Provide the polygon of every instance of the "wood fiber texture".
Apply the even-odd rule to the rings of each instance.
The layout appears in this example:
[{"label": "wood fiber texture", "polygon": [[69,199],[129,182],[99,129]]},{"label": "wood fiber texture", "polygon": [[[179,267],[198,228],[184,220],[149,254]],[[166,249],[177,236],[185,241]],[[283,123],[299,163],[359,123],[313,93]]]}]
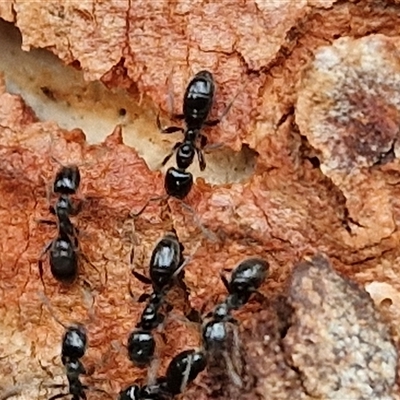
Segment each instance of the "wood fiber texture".
[{"label": "wood fiber texture", "polygon": [[[83,210],[76,218],[82,250],[98,271],[83,261],[78,283],[66,289],[53,279],[45,262],[46,294],[57,317],[64,322],[85,321],[91,346],[83,361],[93,373],[84,379],[114,396],[124,386],[145,377],[145,372],[131,366],[125,354],[126,337],[135,326],[143,306],[130,298],[128,285],[136,298],[147,288],[130,276],[129,255],[134,247],[134,268],[146,274],[152,247],[173,226],[191,259],[184,271],[191,298],[184,301],[178,288],[170,294],[177,317],[190,305],[208,310],[226,294],[219,272],[233,267],[247,256],[260,256],[270,263],[270,273],[261,290],[265,300],[255,299],[236,313],[244,355],[244,389],[204,372],[181,397],[185,399],[400,399],[398,359],[400,327],[400,168],[399,155],[400,97],[400,6],[398,1],[269,1],[119,1],[51,2],[8,1],[0,3],[0,17],[19,27],[25,51],[33,47],[49,49],[66,63],[82,69],[87,80],[100,80],[110,88],[121,87],[143,96],[143,105],[168,112],[167,92],[171,89],[179,112],[186,83],[200,69],[212,70],[218,86],[214,117],[237,95],[231,110],[219,126],[206,131],[211,143],[222,143],[238,152],[245,144],[258,153],[252,178],[240,183],[212,186],[199,179],[186,200],[209,233],[205,234],[192,214],[179,201],[153,202],[139,219],[129,217],[151,197],[163,194],[163,175],[158,171],[150,171],[135,150],[123,144],[120,125],[102,144],[89,145],[82,130],[64,131],[51,121],[39,121],[20,97],[7,93],[3,81],[0,86],[0,309],[0,398],[15,392],[22,398],[46,399],[58,391],[47,386],[65,381],[59,355],[62,330],[43,305],[37,260],[45,244],[54,237],[56,228],[36,223],[39,218],[49,218],[46,190],[58,167],[52,156],[65,164],[78,163],[82,172],[82,196],[86,198]],[[171,316],[158,340],[162,373],[176,352],[200,345],[199,327]],[[108,398],[103,394],[89,391],[88,398]]]}]

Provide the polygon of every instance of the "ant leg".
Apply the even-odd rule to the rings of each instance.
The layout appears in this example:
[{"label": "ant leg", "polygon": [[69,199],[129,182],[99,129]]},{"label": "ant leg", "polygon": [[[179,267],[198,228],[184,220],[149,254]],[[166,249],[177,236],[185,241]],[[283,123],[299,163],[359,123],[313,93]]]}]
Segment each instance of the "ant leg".
[{"label": "ant leg", "polygon": [[221,115],[217,119],[208,121],[205,122],[204,125],[212,127],[213,126],[215,126],[220,123],[230,110],[234,102],[238,96],[242,91],[240,89],[230,102],[225,108]]},{"label": "ant leg", "polygon": [[84,202],[86,202],[82,199],[78,199],[77,203],[76,205],[72,205],[72,209],[70,213],[70,215],[74,216],[78,214],[82,211]]},{"label": "ant leg", "polygon": [[42,251],[39,257],[38,262],[38,266],[41,282],[42,280],[43,287],[45,287],[44,281],[43,278],[43,257],[50,249],[53,243],[53,240],[49,242]]},{"label": "ant leg", "polygon": [[220,272],[220,277],[228,293],[230,293],[230,288],[229,283],[226,277],[221,273]]},{"label": "ant leg", "polygon": [[165,195],[164,196],[160,196],[152,198],[150,198],[140,210],[140,211],[136,213],[130,212],[129,215],[130,217],[135,218],[139,217],[145,210],[151,202],[161,200],[165,200],[170,196]]},{"label": "ant leg", "polygon": [[233,363],[230,357],[225,350],[224,352],[223,350],[223,357],[224,357],[228,373],[233,383],[240,388],[244,386],[243,385],[242,380],[236,371],[235,371]]},{"label": "ant leg", "polygon": [[[79,254],[84,260],[84,261],[92,267],[97,273],[101,278],[101,274],[97,267],[94,265],[84,253],[80,251]],[[104,278],[105,283],[101,285],[103,285],[104,287],[108,280],[108,276],[107,269],[105,269]],[[90,282],[88,280],[87,282],[89,285],[90,289],[92,289],[92,286]],[[77,238],[75,238],[76,242],[77,244]]]},{"label": "ant leg", "polygon": [[191,355],[188,361],[186,368],[184,372],[183,377],[180,388],[180,393],[183,393],[185,390],[188,383],[190,373],[192,366],[193,359],[193,355]]},{"label": "ant leg", "polygon": [[150,365],[150,366],[147,371],[147,385],[152,385],[156,383],[158,370],[159,370],[160,362],[160,358],[158,353],[156,356],[152,358]]},{"label": "ant leg", "polygon": [[55,395],[48,399],[49,400],[54,400],[65,397],[69,395],[69,393],[62,393]]},{"label": "ant leg", "polygon": [[40,223],[48,225],[55,226],[57,225],[57,222],[49,220],[43,219],[39,219],[35,221],[38,223]]},{"label": "ant leg", "polygon": [[235,321],[235,325],[233,327],[233,360],[232,358],[233,365],[238,374],[241,374],[243,370],[243,367],[241,359],[241,354],[240,349],[241,349],[240,345],[240,341],[238,332],[237,321]]},{"label": "ant leg", "polygon": [[174,153],[182,144],[181,142],[177,142],[174,146],[171,151],[164,159],[161,164],[163,167],[166,164],[173,155]]},{"label": "ant leg", "polygon": [[177,132],[184,132],[184,128],[175,126],[172,126],[164,128],[162,127],[160,119],[160,115],[158,113],[156,121],[157,125],[157,126],[161,133],[165,134],[169,134]]},{"label": "ant leg", "polygon": [[[150,298],[151,295],[147,293],[142,293],[144,294],[140,295],[137,301],[140,303],[142,303],[146,301]],[[132,296],[133,298],[133,293]]]},{"label": "ant leg", "polygon": [[202,171],[204,171],[206,167],[206,164],[202,150],[196,147],[196,150],[198,157],[200,169]]},{"label": "ant leg", "polygon": [[206,153],[223,147],[223,145],[222,143],[218,143],[208,144],[208,139],[204,134],[200,134],[200,148]]},{"label": "ant leg", "polygon": [[141,282],[148,285],[152,283],[151,279],[133,270],[131,270],[132,275]]},{"label": "ant leg", "polygon": [[254,290],[253,293],[254,293],[254,297],[258,302],[262,304],[267,300],[266,296],[265,296],[260,292],[258,290]]},{"label": "ant leg", "polygon": [[190,257],[186,257],[178,268],[174,273],[172,276],[172,278],[176,278],[182,271],[185,266],[191,261],[193,257],[191,255]]},{"label": "ant leg", "polygon": [[200,146],[202,149],[206,146],[208,142],[208,138],[204,134],[200,134]]},{"label": "ant leg", "polygon": [[194,209],[190,206],[181,200],[176,199],[181,202],[182,207],[189,211],[193,216],[196,225],[200,228],[202,232],[210,241],[214,242],[218,242],[218,237],[212,232],[203,226],[203,225],[199,219]]}]

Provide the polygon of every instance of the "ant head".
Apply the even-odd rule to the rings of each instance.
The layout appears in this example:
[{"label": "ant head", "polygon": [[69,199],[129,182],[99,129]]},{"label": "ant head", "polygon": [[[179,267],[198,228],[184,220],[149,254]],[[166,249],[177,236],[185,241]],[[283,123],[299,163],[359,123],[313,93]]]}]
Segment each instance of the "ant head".
[{"label": "ant head", "polygon": [[85,353],[87,346],[87,335],[86,330],[83,325],[78,324],[74,324],[66,328],[63,336],[62,343],[62,358],[65,359],[66,358],[76,360],[82,357]]},{"label": "ant head", "polygon": [[79,170],[77,166],[73,165],[71,166],[62,166],[58,171],[55,178],[53,188],[54,193],[57,193],[69,195],[76,193],[79,187],[80,183],[80,179],[81,179]]},{"label": "ant head", "polygon": [[190,167],[190,166],[193,162],[193,161],[195,154],[195,148],[192,142],[188,140],[184,142],[183,142],[179,148],[178,149],[176,155],[176,159],[177,167],[184,170]]},{"label": "ant head", "polygon": [[166,191],[168,195],[176,198],[181,199],[185,198],[189,193],[193,185],[193,175],[189,172],[188,172],[171,167],[167,171],[164,186]]}]

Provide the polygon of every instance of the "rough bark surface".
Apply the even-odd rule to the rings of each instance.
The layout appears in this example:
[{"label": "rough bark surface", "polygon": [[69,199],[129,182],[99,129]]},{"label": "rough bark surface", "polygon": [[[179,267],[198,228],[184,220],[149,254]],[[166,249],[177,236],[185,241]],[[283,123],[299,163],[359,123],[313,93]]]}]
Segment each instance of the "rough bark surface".
[{"label": "rough bark surface", "polygon": [[[204,372],[182,397],[186,399],[371,399],[399,399],[398,355],[400,327],[400,232],[399,94],[400,71],[400,10],[398,1],[223,1],[149,1],[31,2],[14,0],[0,3],[0,17],[16,24],[21,31],[25,51],[32,47],[48,48],[65,62],[82,69],[87,80],[101,80],[108,86],[138,91],[148,105],[168,111],[167,93],[171,89],[178,112],[187,80],[199,69],[210,69],[218,83],[215,116],[238,94],[233,106],[221,125],[206,132],[212,142],[222,142],[236,151],[245,143],[258,153],[254,175],[245,182],[213,187],[199,180],[187,199],[207,233],[179,201],[155,202],[135,221],[128,214],[140,208],[149,198],[163,194],[163,177],[159,171],[151,171],[133,149],[123,144],[120,126],[100,145],[89,145],[82,130],[64,131],[51,121],[39,121],[20,97],[6,93],[4,82],[0,83],[0,219],[3,233],[0,238],[0,399],[15,393],[22,398],[47,398],[58,391],[48,385],[65,382],[59,355],[62,330],[43,305],[37,260],[43,248],[55,235],[54,227],[37,223],[38,218],[49,218],[46,189],[58,167],[52,156],[64,164],[77,163],[82,171],[82,196],[86,199],[82,212],[75,220],[80,230],[81,250],[96,268],[82,260],[79,282],[71,287],[63,287],[53,279],[45,262],[45,289],[55,315],[65,323],[78,320],[86,323],[91,344],[84,361],[91,373],[85,382],[114,395],[124,386],[146,376],[144,371],[132,367],[125,354],[126,337],[135,325],[143,306],[130,298],[128,284],[136,298],[147,288],[130,277],[129,255],[134,247],[134,268],[145,274],[153,244],[173,225],[192,259],[185,269],[190,298],[185,301],[178,289],[170,294],[176,317],[189,306],[208,309],[226,294],[218,273],[224,268],[231,268],[246,256],[261,256],[270,262],[271,272],[261,290],[266,300],[255,298],[236,314],[244,353],[244,388],[240,390],[227,381]],[[172,356],[183,349],[201,345],[198,327],[171,316],[158,340],[162,373]],[[105,394],[90,392],[89,397],[106,398]],[[303,258],[325,253],[302,263]]]}]

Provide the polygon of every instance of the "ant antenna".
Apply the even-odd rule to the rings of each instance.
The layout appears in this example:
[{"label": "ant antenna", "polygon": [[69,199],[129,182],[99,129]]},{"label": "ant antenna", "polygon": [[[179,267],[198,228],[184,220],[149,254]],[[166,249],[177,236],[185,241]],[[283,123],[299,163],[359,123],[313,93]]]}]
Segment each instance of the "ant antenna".
[{"label": "ant antenna", "polygon": [[215,242],[214,243],[219,241],[218,237],[211,231],[204,226],[197,215],[197,214],[193,208],[182,200],[178,199],[175,200],[177,200],[181,203],[182,207],[191,213],[193,217],[195,223],[201,230],[205,237],[206,236],[211,242]]},{"label": "ant antenna", "polygon": [[[89,314],[89,320],[82,323],[77,322],[73,322],[68,326],[61,321],[56,315],[52,306],[49,300],[43,291],[38,291],[38,296],[43,305],[47,308],[49,312],[55,321],[65,329],[67,329],[72,325],[77,325],[81,327],[82,327],[88,322],[92,321],[94,317],[94,314],[90,309]],[[92,307],[94,303],[94,299],[92,305]]]},{"label": "ant antenna", "polygon": [[41,291],[39,291],[38,294],[39,298],[41,301],[43,305],[45,305],[49,312],[56,322],[60,325],[65,329],[67,329],[67,326],[58,319],[46,295]]},{"label": "ant antenna", "polygon": [[151,198],[148,200],[147,201],[143,207],[136,213],[130,212],[129,214],[132,218],[136,218],[140,216],[150,204],[152,202],[157,201],[161,200],[160,201],[166,200],[170,197],[167,195],[162,195],[164,196],[159,196]]},{"label": "ant antenna", "polygon": [[[64,163],[62,162],[52,154],[53,150],[53,144],[56,140],[55,141],[54,135],[51,135],[50,153],[50,157],[52,161],[59,165],[60,167],[73,166],[80,168],[81,167],[92,166],[98,163],[98,160],[94,161],[89,161],[77,163],[75,162],[70,162]],[[107,149],[101,147],[98,154],[102,155],[106,154]],[[65,136],[63,134],[62,136],[57,139],[61,140],[65,140]],[[121,129],[122,129],[120,125],[116,125]]]}]

